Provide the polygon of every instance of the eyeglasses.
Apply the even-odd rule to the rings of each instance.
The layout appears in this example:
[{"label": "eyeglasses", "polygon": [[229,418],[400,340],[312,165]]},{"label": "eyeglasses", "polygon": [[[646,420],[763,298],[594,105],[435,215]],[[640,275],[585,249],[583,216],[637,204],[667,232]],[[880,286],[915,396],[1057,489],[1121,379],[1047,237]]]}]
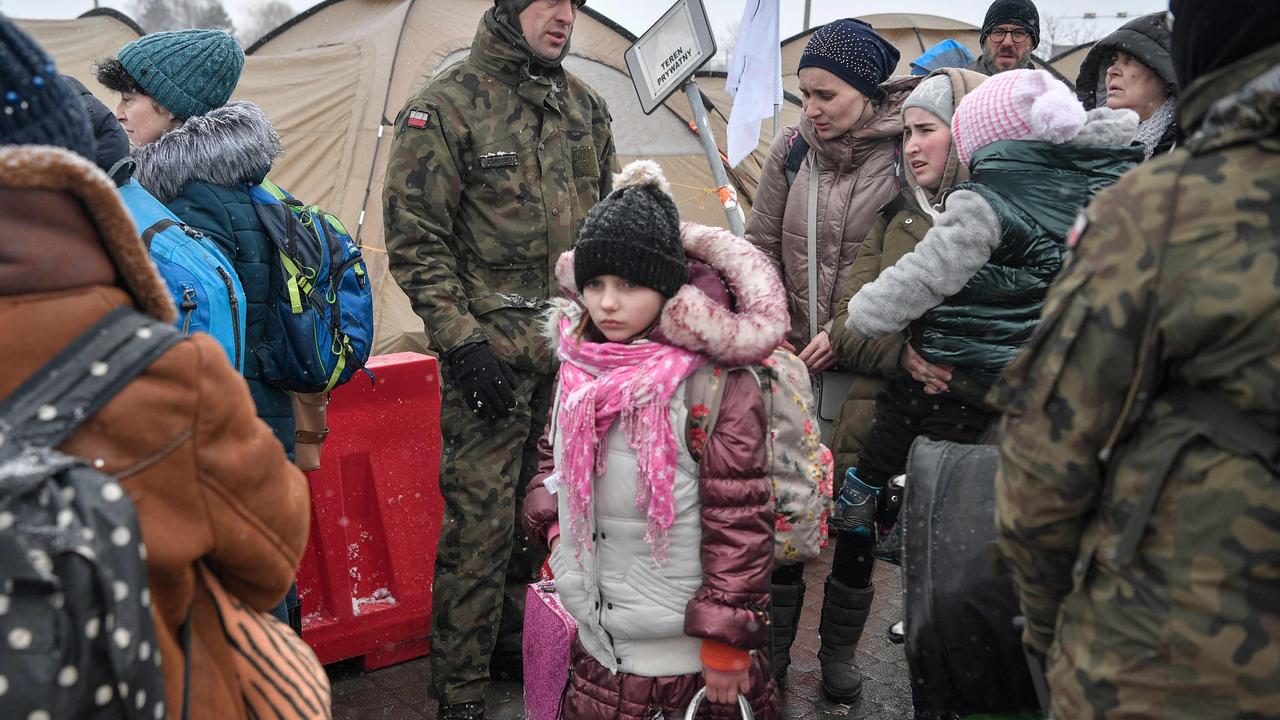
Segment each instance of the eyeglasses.
[{"label": "eyeglasses", "polygon": [[1020,44],[1028,40],[1029,34],[1026,30],[1021,29],[1011,30],[997,28],[990,31],[988,37],[996,43],[1004,42],[1006,35],[1010,35],[1015,44]]}]

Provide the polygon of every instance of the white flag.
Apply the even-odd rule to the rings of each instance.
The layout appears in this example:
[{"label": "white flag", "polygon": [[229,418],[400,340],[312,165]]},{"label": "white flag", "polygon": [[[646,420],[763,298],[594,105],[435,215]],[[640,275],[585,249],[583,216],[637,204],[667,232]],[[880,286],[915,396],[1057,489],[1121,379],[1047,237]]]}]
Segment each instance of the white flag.
[{"label": "white flag", "polygon": [[730,166],[734,168],[755,150],[759,142],[762,121],[772,117],[783,99],[779,26],[780,16],[779,0],[747,0],[726,85],[726,91],[734,100],[728,124],[728,155]]}]

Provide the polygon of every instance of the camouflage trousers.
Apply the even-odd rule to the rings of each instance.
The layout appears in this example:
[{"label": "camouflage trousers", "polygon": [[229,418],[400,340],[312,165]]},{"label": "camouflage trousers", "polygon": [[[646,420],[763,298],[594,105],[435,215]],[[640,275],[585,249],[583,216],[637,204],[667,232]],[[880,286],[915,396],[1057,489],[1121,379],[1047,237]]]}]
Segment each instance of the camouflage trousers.
[{"label": "camouflage trousers", "polygon": [[434,574],[430,652],[433,693],[442,703],[482,701],[489,679],[491,656],[496,653],[519,656],[525,592],[546,555],[546,548],[528,546],[518,522],[524,491],[538,464],[537,445],[549,414],[554,382],[554,376],[516,371],[520,386],[513,415],[493,423],[477,418],[445,377],[441,419],[444,452],[440,485],[445,513],[438,542]]}]

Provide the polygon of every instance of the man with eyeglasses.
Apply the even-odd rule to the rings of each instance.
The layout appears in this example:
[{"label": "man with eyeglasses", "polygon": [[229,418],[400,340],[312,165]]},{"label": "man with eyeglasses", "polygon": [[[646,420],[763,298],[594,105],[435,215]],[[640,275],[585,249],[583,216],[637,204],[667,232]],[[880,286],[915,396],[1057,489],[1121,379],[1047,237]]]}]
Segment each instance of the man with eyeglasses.
[{"label": "man with eyeglasses", "polygon": [[989,76],[1005,71],[1032,67],[1032,52],[1038,45],[1040,37],[1038,9],[1030,0],[995,0],[988,9],[980,34],[981,56],[973,61],[966,69],[982,73]]}]

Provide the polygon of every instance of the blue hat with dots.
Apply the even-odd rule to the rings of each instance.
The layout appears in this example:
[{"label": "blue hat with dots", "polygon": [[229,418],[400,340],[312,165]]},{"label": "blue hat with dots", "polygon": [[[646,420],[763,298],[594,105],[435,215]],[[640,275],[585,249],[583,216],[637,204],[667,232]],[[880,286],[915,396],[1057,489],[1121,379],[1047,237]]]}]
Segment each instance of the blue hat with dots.
[{"label": "blue hat with dots", "polygon": [[868,97],[874,97],[879,85],[889,78],[899,62],[900,54],[896,48],[877,34],[869,24],[853,18],[848,18],[830,22],[814,31],[805,47],[797,68],[816,67],[829,71]]},{"label": "blue hat with dots", "polygon": [[0,17],[0,145],[49,145],[63,147],[88,158],[94,157],[94,141],[81,99],[62,79],[49,56],[28,36],[7,19]]}]

